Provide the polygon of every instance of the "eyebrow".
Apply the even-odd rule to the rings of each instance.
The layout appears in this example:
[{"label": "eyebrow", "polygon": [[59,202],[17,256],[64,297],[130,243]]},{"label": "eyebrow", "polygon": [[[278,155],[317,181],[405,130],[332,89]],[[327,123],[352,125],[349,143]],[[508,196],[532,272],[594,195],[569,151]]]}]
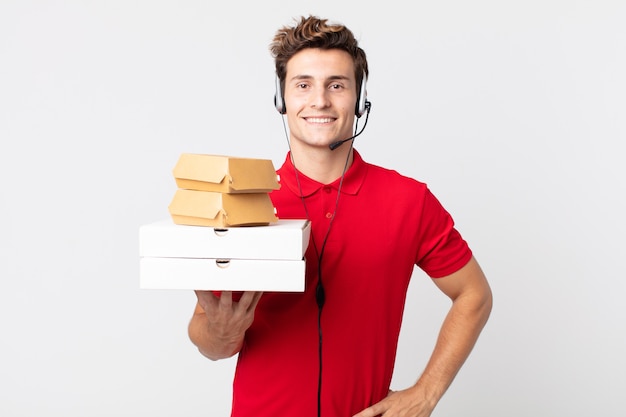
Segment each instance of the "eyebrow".
[{"label": "eyebrow", "polygon": [[[328,77],[324,80],[329,81],[346,81],[351,79],[347,76],[339,75],[333,75]],[[290,81],[307,80],[309,80],[315,78],[311,75],[303,74],[299,75],[297,75],[293,77],[292,77]]]}]

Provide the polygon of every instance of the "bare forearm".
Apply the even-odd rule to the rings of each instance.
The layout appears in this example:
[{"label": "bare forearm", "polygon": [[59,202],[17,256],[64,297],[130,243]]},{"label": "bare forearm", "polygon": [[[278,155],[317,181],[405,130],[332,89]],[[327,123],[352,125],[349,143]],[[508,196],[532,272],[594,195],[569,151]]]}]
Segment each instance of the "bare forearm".
[{"label": "bare forearm", "polygon": [[490,314],[492,303],[491,293],[487,288],[484,292],[477,294],[460,295],[454,302],[443,324],[432,355],[422,375],[416,384],[433,405],[439,401],[452,382],[473,348]]}]

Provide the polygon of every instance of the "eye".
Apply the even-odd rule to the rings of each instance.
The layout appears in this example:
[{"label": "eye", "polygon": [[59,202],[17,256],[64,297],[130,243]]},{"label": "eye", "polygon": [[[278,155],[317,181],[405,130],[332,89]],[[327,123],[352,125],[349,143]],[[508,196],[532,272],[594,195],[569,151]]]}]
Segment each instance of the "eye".
[{"label": "eye", "polygon": [[343,88],[344,87],[340,84],[336,83],[335,84],[331,84],[329,87],[330,89],[335,90],[339,90]]}]

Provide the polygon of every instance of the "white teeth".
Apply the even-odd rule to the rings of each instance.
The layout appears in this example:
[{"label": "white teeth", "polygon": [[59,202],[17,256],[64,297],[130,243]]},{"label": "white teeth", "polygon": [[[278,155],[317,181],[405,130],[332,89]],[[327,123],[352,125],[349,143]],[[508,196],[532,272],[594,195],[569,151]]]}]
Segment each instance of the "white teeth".
[{"label": "white teeth", "polygon": [[325,123],[329,123],[333,120],[330,118],[307,118],[307,121],[313,123],[321,123],[319,124]]}]

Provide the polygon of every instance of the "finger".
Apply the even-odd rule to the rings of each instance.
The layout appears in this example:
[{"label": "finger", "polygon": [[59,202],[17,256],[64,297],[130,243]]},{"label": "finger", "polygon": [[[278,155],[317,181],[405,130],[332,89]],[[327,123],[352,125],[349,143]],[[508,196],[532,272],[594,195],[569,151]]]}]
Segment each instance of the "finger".
[{"label": "finger", "polygon": [[207,310],[211,310],[217,307],[219,300],[217,296],[211,291],[195,290],[195,293],[198,301],[198,305],[206,312]]},{"label": "finger", "polygon": [[220,303],[220,307],[226,308],[230,308],[232,307],[233,299],[233,292],[231,291],[222,291],[219,299]]},{"label": "finger", "polygon": [[255,309],[258,302],[262,293],[262,292],[251,291],[247,291],[242,294],[239,303],[242,309],[245,309],[245,311],[250,311]]},{"label": "finger", "polygon": [[206,298],[208,294],[213,294],[209,291],[201,290],[194,290],[194,292],[196,296],[199,300],[202,299]]},{"label": "finger", "polygon": [[254,295],[253,301],[250,306],[249,305],[248,311],[252,311],[255,310],[261,297],[263,293],[264,292],[256,292]]},{"label": "finger", "polygon": [[373,417],[383,415],[386,410],[387,412],[386,408],[381,405],[381,403],[377,403],[355,415],[355,416],[352,417]]}]

